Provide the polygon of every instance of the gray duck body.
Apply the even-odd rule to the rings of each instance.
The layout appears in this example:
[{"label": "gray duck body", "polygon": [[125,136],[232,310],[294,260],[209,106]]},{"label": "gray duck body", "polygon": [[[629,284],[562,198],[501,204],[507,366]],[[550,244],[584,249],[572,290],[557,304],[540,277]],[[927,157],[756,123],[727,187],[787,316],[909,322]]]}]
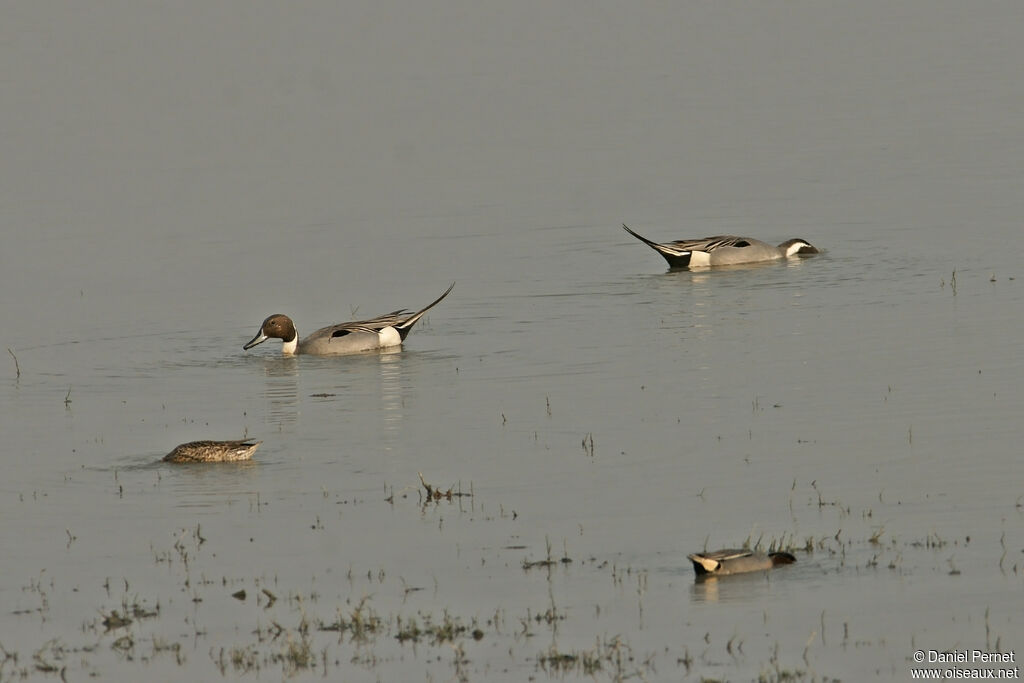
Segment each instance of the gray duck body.
[{"label": "gray duck body", "polygon": [[767,570],[780,565],[795,563],[797,558],[788,552],[773,552],[767,553],[745,549],[721,549],[721,550],[692,554],[688,556],[698,577],[721,576]]},{"label": "gray duck body", "polygon": [[343,355],[390,348],[400,346],[417,321],[429,310],[445,298],[455,286],[453,282],[444,293],[430,304],[414,313],[401,309],[369,319],[341,323],[320,328],[300,341],[293,321],[285,314],[273,314],[264,320],[257,335],[242,347],[247,350],[271,338],[282,339],[282,352],[286,355],[304,354],[315,355]]},{"label": "gray duck body", "polygon": [[641,236],[623,224],[626,231],[662,255],[672,268],[712,267],[767,262],[793,257],[817,254],[819,250],[805,240],[798,238],[789,239],[777,246],[752,238],[727,235],[680,240],[664,243],[658,243]]}]

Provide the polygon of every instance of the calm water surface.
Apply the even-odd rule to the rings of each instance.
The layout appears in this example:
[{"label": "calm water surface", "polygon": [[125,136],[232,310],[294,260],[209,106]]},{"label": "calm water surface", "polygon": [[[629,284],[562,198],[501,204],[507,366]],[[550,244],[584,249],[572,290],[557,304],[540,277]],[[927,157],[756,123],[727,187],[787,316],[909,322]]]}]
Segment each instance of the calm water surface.
[{"label": "calm water surface", "polygon": [[[4,114],[0,129],[0,212],[6,365],[0,380],[2,570],[0,574],[0,678],[436,680],[909,680],[915,649],[1018,651],[1023,639],[1024,539],[1020,455],[1024,273],[1021,269],[1024,11],[1014,3],[979,8],[961,3],[760,4],[420,3],[399,2],[158,6],[114,2],[9,6],[0,30]],[[403,352],[340,358],[282,358],[274,342],[242,352],[265,315],[285,311],[304,333],[333,322],[427,304],[454,279],[455,291],[415,327]],[[659,256],[621,231],[621,222],[656,240],[736,232],[775,242],[799,235],[826,250],[812,259],[710,272],[669,272]],[[798,564],[764,575],[695,584],[687,553],[748,542],[797,547]],[[245,435],[265,442],[250,464],[172,468],[157,461],[179,442]],[[422,480],[459,496],[426,502]]]}]

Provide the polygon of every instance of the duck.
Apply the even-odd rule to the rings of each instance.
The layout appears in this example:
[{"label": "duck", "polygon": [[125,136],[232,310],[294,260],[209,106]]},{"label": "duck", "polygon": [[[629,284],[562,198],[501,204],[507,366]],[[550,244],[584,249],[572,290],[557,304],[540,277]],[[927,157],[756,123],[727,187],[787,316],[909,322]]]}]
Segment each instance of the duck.
[{"label": "duck", "polygon": [[262,442],[245,439],[221,441],[207,440],[184,443],[176,447],[161,460],[165,462],[176,463],[219,462],[236,462],[249,460]]},{"label": "duck", "polygon": [[694,570],[698,578],[710,576],[721,576],[766,570],[780,565],[796,563],[796,557],[790,553],[781,551],[767,553],[746,549],[722,549],[717,551],[696,553],[688,555],[688,559],[693,563]]},{"label": "duck", "polygon": [[277,338],[282,340],[282,353],[287,356],[302,354],[326,356],[349,354],[401,346],[413,326],[425,313],[444,299],[455,286],[454,281],[443,294],[424,308],[414,313],[401,309],[371,319],[346,322],[321,328],[300,341],[293,320],[284,314],[273,314],[265,319],[255,337],[243,346],[243,350],[248,350],[268,339]]},{"label": "duck", "polygon": [[776,246],[753,238],[724,235],[694,239],[678,240],[666,243],[658,243],[641,236],[623,223],[623,228],[630,234],[649,246],[663,256],[671,268],[712,267],[774,261],[787,258],[817,254],[819,250],[804,239],[798,238],[790,239]]}]

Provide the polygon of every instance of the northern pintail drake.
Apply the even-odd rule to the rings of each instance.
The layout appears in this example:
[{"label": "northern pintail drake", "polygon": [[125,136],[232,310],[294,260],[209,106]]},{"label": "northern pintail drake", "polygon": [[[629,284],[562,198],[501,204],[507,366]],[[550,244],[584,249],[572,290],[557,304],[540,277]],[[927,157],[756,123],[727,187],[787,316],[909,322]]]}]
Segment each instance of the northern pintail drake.
[{"label": "northern pintail drake", "polygon": [[242,347],[247,350],[271,338],[280,338],[283,343],[282,350],[285,355],[305,354],[318,355],[334,355],[349,354],[400,346],[416,322],[429,310],[445,298],[455,286],[454,281],[445,292],[433,302],[415,313],[402,309],[370,319],[341,323],[319,329],[300,341],[293,321],[286,315],[274,314],[264,320],[257,335]]},{"label": "northern pintail drake", "polygon": [[624,224],[623,229],[661,254],[672,268],[707,267],[745,264],[778,260],[792,257],[816,254],[820,251],[802,238],[790,239],[776,246],[752,238],[727,235],[659,243],[650,240],[633,231]]},{"label": "northern pintail drake", "polygon": [[776,566],[795,563],[795,556],[787,552],[774,552],[766,553],[744,549],[724,549],[716,551],[699,553],[688,555],[693,565],[697,577],[730,575],[771,569]]},{"label": "northern pintail drake", "polygon": [[180,463],[213,462],[233,462],[249,460],[263,441],[241,440],[217,441],[208,440],[191,442],[179,445],[163,458],[163,462]]}]

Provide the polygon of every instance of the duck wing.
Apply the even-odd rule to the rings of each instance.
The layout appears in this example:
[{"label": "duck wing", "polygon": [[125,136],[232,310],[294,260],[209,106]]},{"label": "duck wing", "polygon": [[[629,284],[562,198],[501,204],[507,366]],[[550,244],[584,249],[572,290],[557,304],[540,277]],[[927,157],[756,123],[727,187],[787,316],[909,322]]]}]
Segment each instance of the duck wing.
[{"label": "duck wing", "polygon": [[334,338],[341,337],[356,332],[376,333],[389,326],[397,326],[405,320],[409,313],[408,309],[398,309],[398,310],[372,318],[363,320],[346,322],[324,328],[313,334],[317,336],[328,336]]},{"label": "duck wing", "polygon": [[720,562],[733,560],[753,555],[753,551],[748,549],[723,549],[715,551],[696,554],[703,558]]},{"label": "duck wing", "polygon": [[332,338],[342,337],[352,333],[377,333],[387,327],[395,327],[403,339],[407,336],[408,332],[412,327],[426,312],[439,303],[451,292],[455,285],[454,281],[439,297],[425,307],[414,313],[407,309],[400,309],[372,318],[364,320],[347,322],[324,328],[315,332],[313,336],[328,336]]},{"label": "duck wing", "polygon": [[754,552],[744,549],[723,549],[715,551],[696,553],[688,555],[688,559],[693,563],[695,571],[699,574],[714,573],[720,569],[723,563],[751,556]]},{"label": "duck wing", "polygon": [[729,235],[720,235],[695,239],[673,241],[667,244],[679,251],[696,251],[709,253],[721,248],[726,247],[742,248],[750,246],[750,242],[745,238]]},{"label": "duck wing", "polygon": [[[723,247],[735,247],[740,248],[750,246],[748,239],[731,235],[722,235],[692,239],[682,239],[663,243],[659,243],[642,236],[623,224],[623,228],[630,234],[660,253],[673,263],[675,259],[686,259],[693,251],[708,253]],[[679,265],[687,265],[687,262],[683,262]]]}]

